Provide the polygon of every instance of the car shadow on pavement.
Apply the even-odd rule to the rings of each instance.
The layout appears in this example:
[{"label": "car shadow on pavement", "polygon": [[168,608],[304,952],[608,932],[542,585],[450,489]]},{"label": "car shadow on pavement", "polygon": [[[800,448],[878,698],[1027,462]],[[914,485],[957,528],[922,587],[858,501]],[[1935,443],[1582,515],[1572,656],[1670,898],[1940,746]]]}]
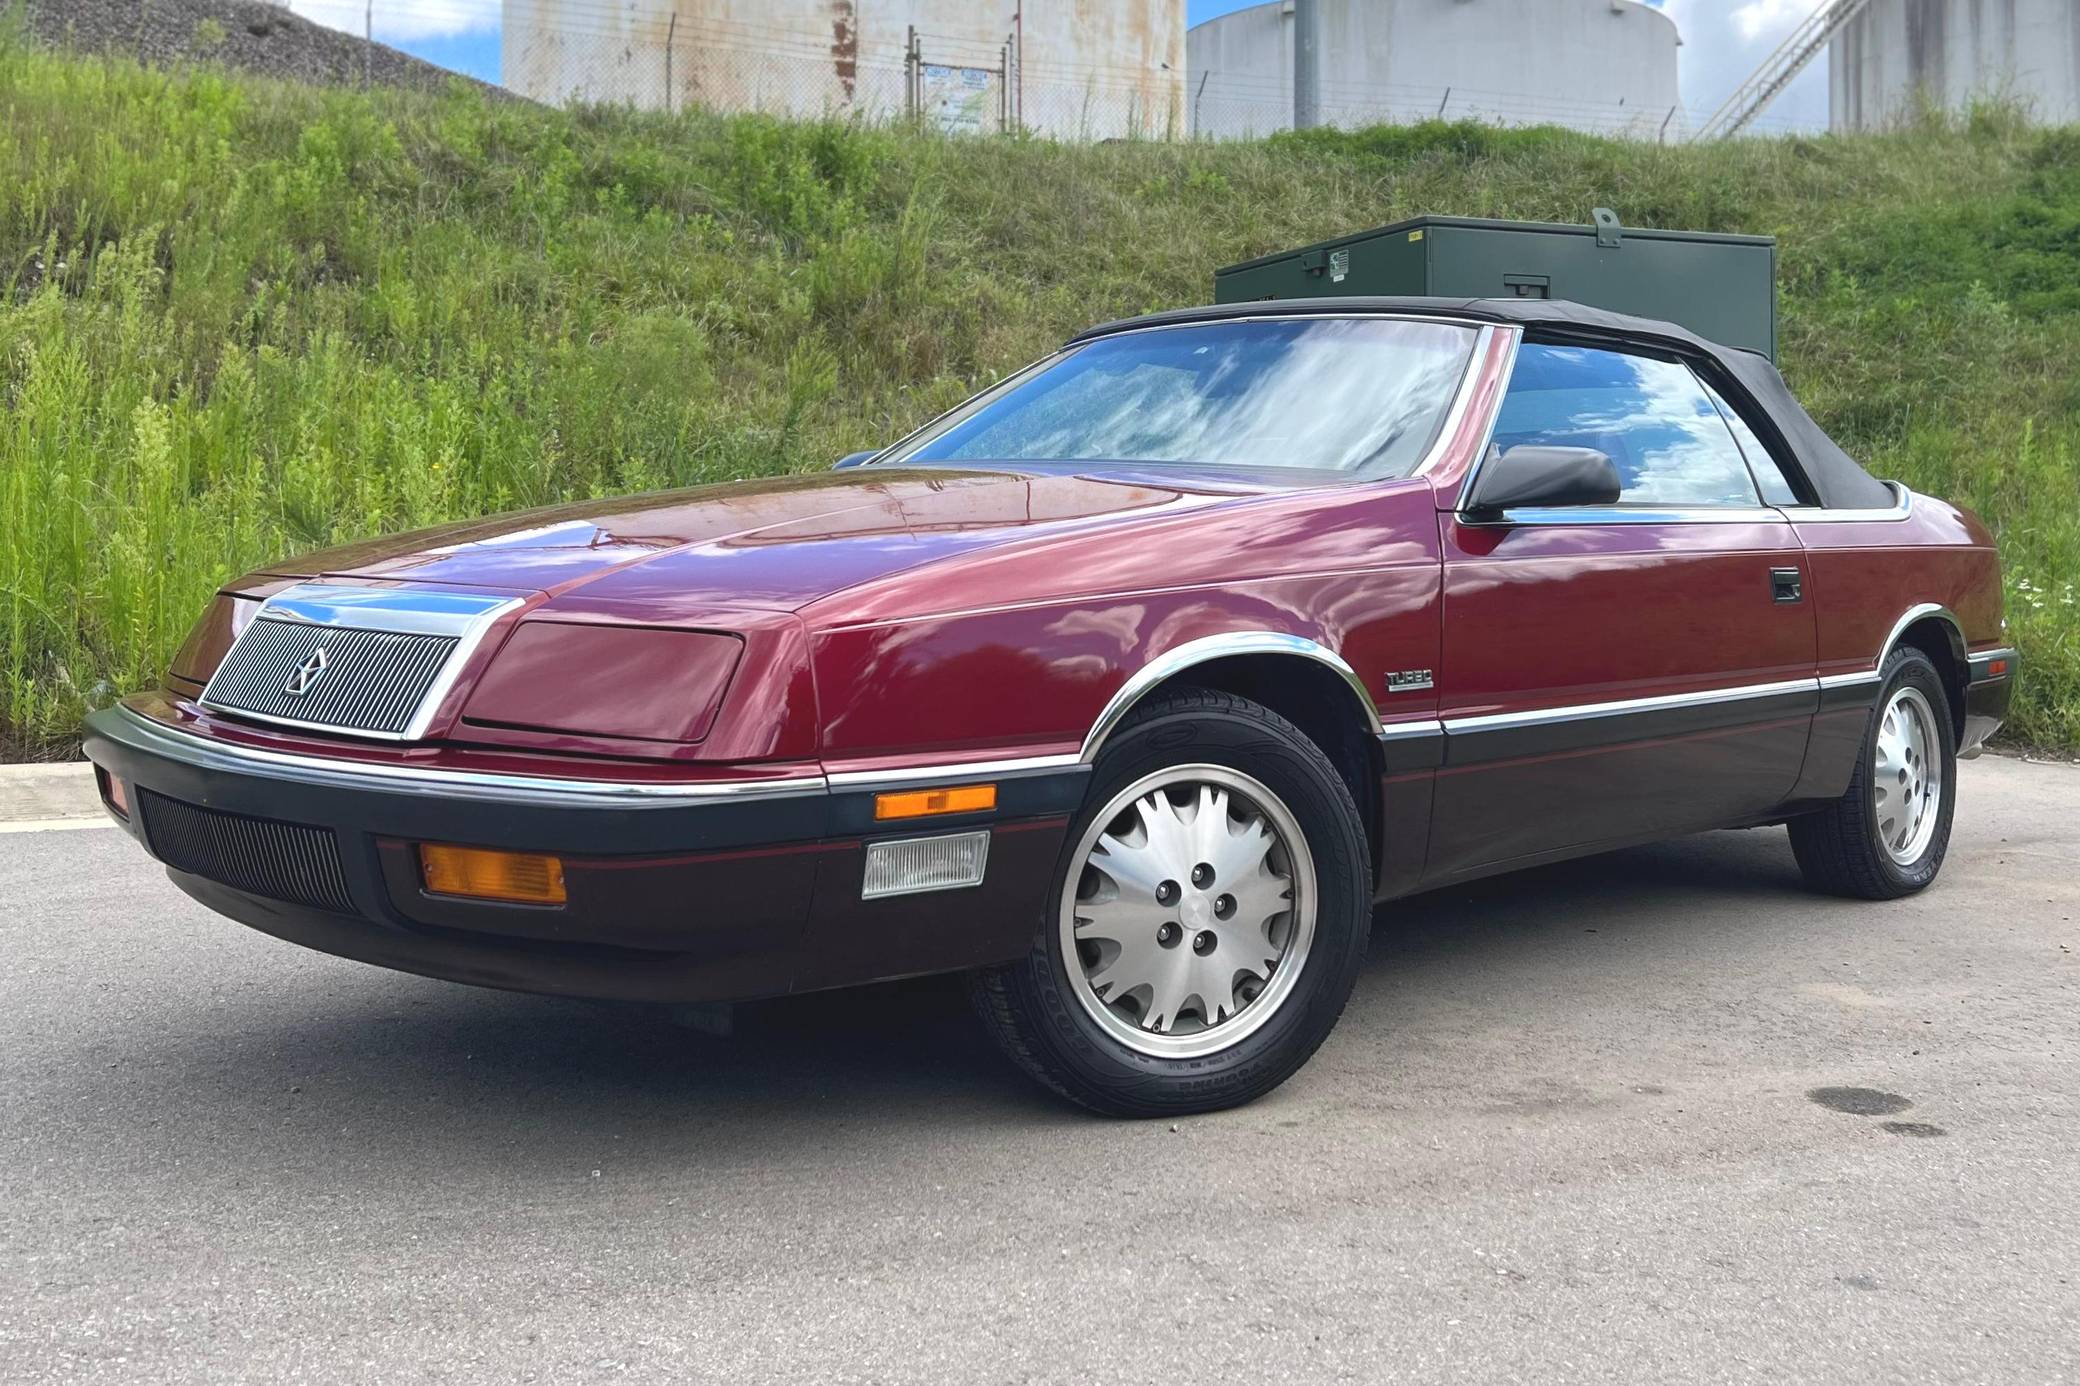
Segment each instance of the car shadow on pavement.
[{"label": "car shadow on pavement", "polygon": [[1611,928],[1658,935],[1691,928],[1702,905],[1718,913],[1735,902],[1786,904],[1794,901],[1821,908],[1854,906],[1811,894],[1804,887],[1782,828],[1712,832],[1518,871],[1391,902],[1376,913],[1368,972],[1417,960],[1449,962],[1453,956],[1558,934]]},{"label": "car shadow on pavement", "polygon": [[[1082,1124],[1088,1119],[1039,1090],[1002,1059],[969,1012],[959,978],[933,978],[772,1001],[740,1009],[737,1033],[725,1039],[689,1031],[650,1010],[484,991],[309,957],[303,974],[224,993],[204,1018],[169,1010],[150,1049],[152,1093],[171,1118],[150,1137],[108,1131],[107,1138],[206,1143],[218,1132],[269,1126],[336,1159],[492,1162],[517,1173],[599,1159],[603,1146],[683,1169],[733,1165],[835,1141],[888,1158],[977,1131]],[[1370,963],[1344,1018],[1389,1037],[1408,1024],[1409,970],[1448,977],[1478,968],[1509,979],[1492,1004],[1511,1007],[1508,986],[1539,987],[1539,955],[1564,936],[1610,927],[1663,934],[1689,927],[1702,897],[1791,897],[1798,886],[1781,833],[1722,833],[1529,871],[1396,903],[1378,914]],[[41,1090],[45,1101],[85,1100],[106,1076],[88,1064]]]}]

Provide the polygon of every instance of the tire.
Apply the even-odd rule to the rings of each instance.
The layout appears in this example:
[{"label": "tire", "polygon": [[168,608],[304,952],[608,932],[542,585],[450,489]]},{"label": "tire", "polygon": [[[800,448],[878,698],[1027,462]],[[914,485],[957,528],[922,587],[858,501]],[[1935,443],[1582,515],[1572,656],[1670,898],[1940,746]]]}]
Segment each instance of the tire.
[{"label": "tire", "polygon": [[[1895,650],[1885,664],[1876,701],[1848,791],[1828,808],[1792,819],[1788,825],[1792,848],[1808,886],[1823,893],[1873,900],[1895,899],[1926,889],[1941,869],[1949,844],[1957,786],[1955,734],[1945,685],[1936,667],[1925,652],[1909,647]],[[1919,752],[1911,729],[1902,744],[1899,730],[1920,719]],[[1925,818],[1911,814],[1917,800]],[[1908,830],[1909,816],[1922,826]]]},{"label": "tire", "polygon": [[1292,1076],[1321,1045],[1342,1012],[1363,960],[1371,916],[1371,877],[1364,824],[1344,780],[1317,745],[1285,719],[1259,704],[1223,692],[1189,689],[1150,699],[1110,739],[1094,768],[1086,804],[1066,836],[1045,921],[1026,958],[974,975],[970,992],[981,1018],[1011,1060],[1055,1093],[1098,1113],[1126,1117],[1163,1117],[1225,1109],[1252,1101]]}]

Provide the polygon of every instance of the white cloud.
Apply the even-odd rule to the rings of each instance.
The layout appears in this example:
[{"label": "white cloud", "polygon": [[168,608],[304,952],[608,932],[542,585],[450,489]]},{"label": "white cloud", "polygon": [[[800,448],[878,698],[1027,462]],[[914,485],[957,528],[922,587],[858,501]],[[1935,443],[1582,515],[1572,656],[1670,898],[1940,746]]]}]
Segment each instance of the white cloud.
[{"label": "white cloud", "polygon": [[[1793,29],[1813,13],[1822,0],[1661,0],[1661,6],[1677,24],[1685,44],[1680,54],[1683,99],[1697,124],[1717,110],[1729,94],[1772,54]],[[1827,55],[1823,52],[1767,107],[1752,128],[1764,132],[1796,128],[1825,129],[1828,117]]]},{"label": "white cloud", "polygon": [[[497,32],[501,21],[502,0],[374,0],[373,26],[376,40],[388,42],[446,37],[463,34]],[[369,0],[288,0],[288,7],[300,17],[357,35],[363,33]]]}]

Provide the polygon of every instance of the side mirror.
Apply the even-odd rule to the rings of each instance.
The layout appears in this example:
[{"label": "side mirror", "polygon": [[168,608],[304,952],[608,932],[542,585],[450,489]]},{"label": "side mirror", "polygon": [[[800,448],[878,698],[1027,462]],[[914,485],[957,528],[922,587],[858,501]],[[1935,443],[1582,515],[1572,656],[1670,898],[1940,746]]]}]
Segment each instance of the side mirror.
[{"label": "side mirror", "polygon": [[879,454],[879,448],[845,454],[833,464],[833,470],[848,469],[862,465]]},{"label": "side mirror", "polygon": [[1521,445],[1489,457],[1476,476],[1474,492],[1466,508],[1470,516],[1490,520],[1511,509],[1611,505],[1620,501],[1622,484],[1616,465],[1606,453],[1595,449],[1576,447]]}]

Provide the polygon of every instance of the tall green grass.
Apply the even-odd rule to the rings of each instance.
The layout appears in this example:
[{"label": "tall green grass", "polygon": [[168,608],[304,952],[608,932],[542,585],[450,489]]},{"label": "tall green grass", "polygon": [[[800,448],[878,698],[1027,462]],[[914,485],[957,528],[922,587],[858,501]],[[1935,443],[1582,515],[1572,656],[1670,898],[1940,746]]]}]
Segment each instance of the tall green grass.
[{"label": "tall green grass", "polygon": [[1421,211],[1575,221],[1609,203],[1631,224],[1773,233],[1781,238],[1786,369],[1820,418],[1876,471],[1975,506],[2000,533],[2009,568],[2009,610],[2028,663],[2013,733],[2034,744],[2080,744],[2080,372],[2080,143],[2071,131],[2033,132],[1999,110],[1887,134],[1663,149],[1568,134],[1436,125],[1225,144],[1067,146],[1018,139],[960,140],[859,125],[545,110],[478,97],[332,91],[40,54],[0,36],[0,753],[62,755],[94,690],[150,684],[220,579],[288,552],[391,529],[577,497],[811,467],[892,436],[1092,321],[1207,298],[1214,265]]}]

